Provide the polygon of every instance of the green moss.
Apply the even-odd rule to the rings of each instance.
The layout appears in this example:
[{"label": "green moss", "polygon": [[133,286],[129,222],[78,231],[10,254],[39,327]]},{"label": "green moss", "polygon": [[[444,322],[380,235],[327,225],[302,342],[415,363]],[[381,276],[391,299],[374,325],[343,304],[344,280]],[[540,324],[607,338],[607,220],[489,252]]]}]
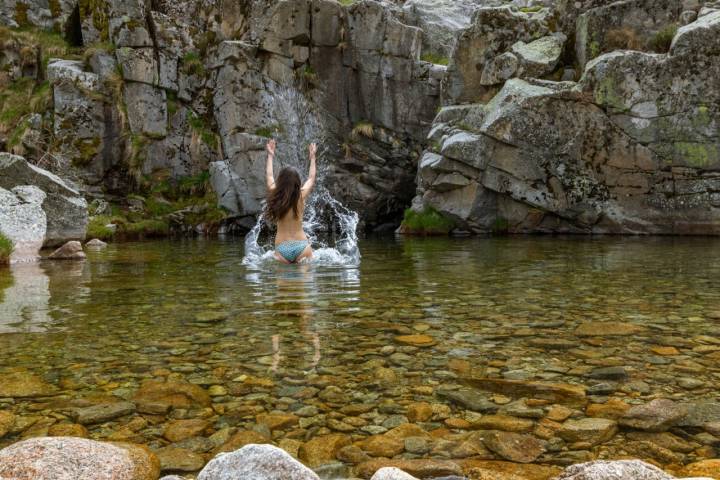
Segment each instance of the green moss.
[{"label": "green moss", "polygon": [[601,51],[599,43],[596,41],[591,41],[589,45],[589,52],[590,54],[588,60],[596,57],[599,56]]},{"label": "green moss", "polygon": [[670,49],[672,41],[678,30],[678,26],[674,24],[667,26],[653,35],[648,43],[648,48],[657,53],[667,53]]},{"label": "green moss", "polygon": [[688,165],[695,168],[706,168],[720,163],[720,149],[715,145],[699,143],[683,142],[675,142],[674,149],[677,155],[681,157],[684,162]]},{"label": "green moss", "polygon": [[73,146],[78,150],[78,156],[72,159],[73,165],[81,166],[89,164],[97,155],[99,153],[101,142],[100,138],[96,137],[91,139],[77,139],[73,142]]},{"label": "green moss", "polygon": [[113,217],[104,215],[98,215],[90,218],[87,229],[87,238],[91,239],[96,238],[102,240],[111,240],[114,236],[114,230],[106,226],[113,223]]},{"label": "green moss", "polygon": [[10,256],[14,250],[14,245],[12,241],[6,236],[0,232],[0,265],[8,264]]},{"label": "green moss", "polygon": [[122,232],[130,236],[137,237],[161,237],[169,235],[170,231],[170,227],[168,221],[164,219],[148,219],[130,223],[128,223],[123,226]]},{"label": "green moss", "polygon": [[173,116],[177,113],[179,106],[176,93],[172,91],[168,91],[166,94],[167,100],[167,104],[168,116],[169,118]]},{"label": "green moss", "polygon": [[540,11],[543,7],[541,6],[533,6],[529,7],[521,7],[519,10],[524,13],[535,13]]},{"label": "green moss", "polygon": [[606,76],[597,86],[594,93],[595,102],[599,105],[606,107],[609,107],[618,111],[623,111],[627,109],[623,97],[617,93],[615,85],[615,79],[611,76]]},{"label": "green moss", "polygon": [[421,60],[435,64],[448,66],[449,62],[449,58],[432,52],[428,52],[421,55]]},{"label": "green moss", "polygon": [[279,133],[283,131],[280,125],[275,124],[259,128],[255,131],[255,135],[262,136],[262,137],[271,138],[275,133]]},{"label": "green moss", "polygon": [[407,233],[427,235],[433,235],[448,234],[455,226],[454,222],[430,207],[426,207],[422,212],[417,212],[411,209],[406,209],[402,225],[403,230]]},{"label": "green moss", "polygon": [[338,0],[341,5],[347,6],[351,5],[356,1],[354,0]]}]

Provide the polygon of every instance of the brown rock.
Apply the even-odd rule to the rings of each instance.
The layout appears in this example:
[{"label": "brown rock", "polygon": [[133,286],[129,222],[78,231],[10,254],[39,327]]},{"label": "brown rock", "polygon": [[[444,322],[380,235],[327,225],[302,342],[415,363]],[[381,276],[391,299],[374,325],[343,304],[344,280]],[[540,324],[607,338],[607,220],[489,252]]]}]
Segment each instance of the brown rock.
[{"label": "brown rock", "polygon": [[500,431],[487,432],[483,439],[486,447],[504,459],[515,462],[522,463],[530,463],[535,461],[545,450],[539,440],[532,436]]},{"label": "brown rock", "polygon": [[127,453],[134,467],[134,480],[156,480],[160,475],[160,463],[157,457],[147,446],[139,444],[120,442],[111,442],[111,444],[124,449]]},{"label": "brown rock", "polygon": [[48,436],[68,436],[73,437],[88,438],[88,431],[83,425],[77,424],[63,423],[65,424],[56,424],[52,426],[48,429]]},{"label": "brown rock", "polygon": [[15,423],[15,416],[12,412],[8,411],[0,411],[0,438],[1,438],[11,431]]},{"label": "brown rock", "polygon": [[229,452],[237,450],[248,444],[261,444],[270,443],[270,439],[263,434],[253,431],[243,430],[237,432],[226,442],[221,446],[217,448],[213,451],[213,455],[224,452]]},{"label": "brown rock", "polygon": [[682,463],[682,456],[675,453],[650,441],[631,441],[623,444],[623,449],[635,457],[643,459],[651,459],[665,465]]},{"label": "brown rock", "polygon": [[331,434],[322,436],[315,437],[301,446],[298,451],[298,458],[304,463],[312,468],[334,461],[339,450],[350,444],[351,441],[349,437],[343,434]]},{"label": "brown rock", "polygon": [[620,399],[616,398],[612,398],[603,404],[589,404],[586,410],[586,414],[591,417],[596,417],[616,420],[623,416],[630,408],[630,406]]},{"label": "brown rock", "polygon": [[523,433],[532,431],[534,424],[533,420],[503,415],[486,415],[471,424],[474,429],[485,430],[497,430],[509,432]]},{"label": "brown rock", "polygon": [[651,351],[656,354],[664,356],[670,356],[679,355],[680,352],[674,347],[670,346],[656,346],[651,348]]},{"label": "brown rock", "polygon": [[386,467],[395,467],[416,477],[421,478],[431,478],[455,475],[462,475],[462,470],[455,461],[425,459],[407,460],[400,460],[376,459],[359,464],[355,469],[356,475],[362,478],[369,479],[378,469]]},{"label": "brown rock", "polygon": [[69,241],[57,249],[51,254],[47,257],[50,259],[55,260],[84,260],[86,256],[82,248],[82,244],[77,241]]},{"label": "brown rock", "polygon": [[404,452],[404,441],[400,439],[390,437],[386,435],[373,435],[364,440],[361,441],[357,444],[360,448],[371,456],[376,457],[386,457],[391,458]]},{"label": "brown rock", "polygon": [[429,347],[435,345],[436,341],[431,337],[427,335],[421,334],[412,334],[410,335],[404,335],[396,336],[395,341],[402,344],[414,346],[419,347]]},{"label": "brown rock", "polygon": [[692,463],[687,465],[679,472],[679,476],[686,477],[707,477],[720,480],[720,459],[710,459]]},{"label": "brown rock", "polygon": [[192,472],[200,470],[205,464],[205,460],[203,456],[189,450],[181,448],[169,447],[159,449],[155,452],[160,462],[162,472]]},{"label": "brown rock", "polygon": [[456,417],[451,417],[444,421],[445,425],[450,428],[457,429],[469,429],[472,425],[471,423],[464,419]]},{"label": "brown rock", "polygon": [[[495,473],[496,477],[486,477],[490,480],[505,480],[508,476],[513,475],[518,477],[523,480],[549,480],[559,475],[562,471],[561,467],[530,464],[521,464],[503,461],[494,461],[471,459],[459,461],[466,475],[473,469],[480,469]],[[474,477],[467,475],[474,480]]]},{"label": "brown rock", "polygon": [[188,419],[186,420],[174,420],[168,423],[164,430],[163,435],[166,439],[172,442],[178,442],[182,440],[200,435],[208,426],[208,422],[201,419]]},{"label": "brown rock", "polygon": [[258,424],[265,425],[271,430],[281,430],[298,424],[299,419],[296,415],[290,414],[260,414],[256,416],[256,421]]},{"label": "brown rock", "polygon": [[349,445],[342,448],[337,452],[336,457],[337,459],[346,463],[353,464],[358,464],[367,461],[372,458],[361,449],[354,445]]},{"label": "brown rock", "polygon": [[461,381],[467,385],[485,391],[507,395],[514,398],[521,397],[533,397],[537,399],[549,400],[555,403],[574,404],[583,404],[586,399],[585,388],[581,386],[561,383],[530,382],[513,380],[508,380],[493,378],[462,378]]},{"label": "brown rock", "polygon": [[12,372],[14,373],[0,374],[0,397],[24,398],[29,397],[46,396],[54,394],[57,390],[55,387],[47,383],[37,376],[28,372]]},{"label": "brown rock", "polygon": [[649,432],[632,431],[626,433],[626,437],[631,440],[644,441],[651,442],[657,445],[674,452],[689,453],[695,450],[700,445],[696,443],[688,441],[678,436],[668,432],[653,433]]},{"label": "brown rock", "polygon": [[164,404],[174,408],[182,408],[207,407],[211,405],[211,399],[208,393],[202,388],[196,385],[186,382],[180,382],[174,381],[164,382],[151,380],[143,383],[139,390],[135,393],[134,400],[137,403],[146,403]]},{"label": "brown rock", "polygon": [[622,322],[586,322],[577,327],[574,333],[578,336],[625,336],[634,335],[646,331],[646,328],[638,325]]},{"label": "brown rock", "polygon": [[561,405],[553,405],[548,412],[546,416],[548,419],[556,422],[560,422],[564,421],[572,415],[573,411],[570,409]]},{"label": "brown rock", "polygon": [[278,443],[278,447],[282,449],[295,458],[299,458],[298,457],[299,448],[302,446],[303,442],[299,440],[288,438],[283,438]]},{"label": "brown rock", "polygon": [[425,422],[431,419],[432,415],[432,407],[429,403],[423,402],[419,402],[408,405],[406,412],[406,415],[409,421],[414,423],[417,422]]},{"label": "brown rock", "polygon": [[383,435],[389,438],[403,440],[408,437],[429,437],[428,433],[423,430],[422,428],[417,425],[406,423],[392,429],[384,434]]},{"label": "brown rock", "polygon": [[592,445],[596,445],[607,441],[615,435],[618,431],[617,422],[608,419],[596,418],[585,418],[578,420],[569,420],[562,424],[561,428],[558,432],[558,436],[569,442],[586,442]]}]

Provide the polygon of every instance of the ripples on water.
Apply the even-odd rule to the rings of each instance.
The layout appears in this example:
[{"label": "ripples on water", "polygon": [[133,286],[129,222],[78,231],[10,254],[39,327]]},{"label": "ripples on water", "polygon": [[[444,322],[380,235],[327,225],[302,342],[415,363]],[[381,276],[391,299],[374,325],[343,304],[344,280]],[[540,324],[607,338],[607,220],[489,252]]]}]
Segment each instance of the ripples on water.
[{"label": "ripples on water", "polygon": [[[188,240],[111,245],[106,251],[90,252],[87,261],[18,265],[0,272],[0,373],[24,368],[63,388],[72,399],[100,392],[126,398],[159,367],[200,385],[227,385],[241,374],[273,378],[276,386],[253,396],[215,397],[215,403],[246,403],[267,410],[295,410],[318,399],[287,400],[288,391],[299,383],[328,375],[350,403],[419,401],[446,402],[440,397],[419,395],[412,387],[454,388],[459,375],[478,374],[594,385],[585,373],[599,365],[623,365],[630,375],[625,383],[647,385],[642,397],[658,394],[680,398],[716,398],[720,370],[717,360],[720,314],[720,245],[716,239],[626,238],[532,238],[363,240],[363,261],[358,264],[285,266],[274,262],[243,266],[242,240]],[[579,338],[574,332],[581,323],[610,321],[637,324],[646,330],[633,336]],[[437,341],[434,346],[422,348],[403,346],[394,339],[398,333],[424,333]],[[374,376],[379,364],[393,369],[398,380],[386,385]],[[677,378],[690,376],[705,382],[691,393],[677,384]],[[675,357],[662,357],[651,350],[658,345],[672,345],[680,351]],[[19,415],[33,412],[33,401],[17,401],[12,407]],[[150,445],[159,443],[157,428],[141,433]],[[103,439],[108,430],[96,427],[91,434]],[[232,426],[250,426],[252,417]]]}]

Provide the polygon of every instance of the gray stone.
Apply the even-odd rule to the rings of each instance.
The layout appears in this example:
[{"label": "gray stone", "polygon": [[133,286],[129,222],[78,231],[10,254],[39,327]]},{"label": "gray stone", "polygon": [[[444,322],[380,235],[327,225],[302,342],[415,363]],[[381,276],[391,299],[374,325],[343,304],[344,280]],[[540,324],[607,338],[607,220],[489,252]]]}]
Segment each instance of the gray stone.
[{"label": "gray stone", "polygon": [[85,425],[100,423],[133,413],[135,410],[135,405],[130,402],[115,402],[95,405],[87,407],[76,408],[70,412],[76,422]]},{"label": "gray stone", "polygon": [[608,419],[596,418],[584,418],[577,420],[571,419],[563,423],[561,428],[558,432],[559,437],[569,442],[588,442],[593,445],[603,443],[611,439],[618,432],[617,422]]},{"label": "gray stone", "polygon": [[129,82],[124,84],[123,91],[124,97],[127,108],[128,119],[131,132],[138,135],[148,135],[152,137],[163,137],[167,135],[167,129],[168,119],[166,95],[165,90],[153,86],[145,83]]},{"label": "gray stone", "polygon": [[271,445],[261,445],[251,444],[233,452],[220,454],[208,463],[198,476],[198,480],[231,480],[241,478],[251,478],[257,480],[286,480],[290,478],[297,480],[319,480],[318,476],[312,471],[293,458],[283,450]]},{"label": "gray stone", "polygon": [[516,56],[519,62],[518,76],[526,78],[531,77],[539,78],[552,73],[555,69],[560,59],[566,37],[562,34],[556,34],[543,37],[537,40],[527,43],[521,41],[514,44],[511,48],[512,53]]},{"label": "gray stone", "polygon": [[517,56],[511,52],[504,52],[485,64],[480,81],[481,85],[493,85],[502,83],[515,75],[518,70],[518,67],[520,63]]},{"label": "gray stone", "polygon": [[84,240],[88,221],[87,203],[80,193],[54,174],[30,164],[24,158],[0,152],[0,188],[11,189],[17,186],[32,185],[37,187],[46,194],[42,207],[47,217],[47,229],[45,235],[44,246],[55,246],[70,240]]},{"label": "gray stone", "polygon": [[626,479],[641,480],[674,480],[674,477],[664,472],[659,468],[639,460],[628,460],[606,461],[601,460],[574,465],[567,468],[556,480],[622,480]]},{"label": "gray stone", "polygon": [[666,431],[671,427],[678,424],[688,413],[687,407],[668,399],[655,399],[648,403],[632,407],[619,419],[619,423],[624,426],[641,430],[656,432]]},{"label": "gray stone", "polygon": [[370,480],[418,480],[417,478],[397,468],[393,467],[385,467],[376,471]]},{"label": "gray stone", "polygon": [[13,242],[14,248],[10,258],[10,263],[25,262],[30,262],[38,259],[40,250],[44,243],[47,224],[46,215],[42,208],[46,196],[44,192],[35,186],[17,186],[10,191],[0,187],[0,232]]},{"label": "gray stone", "polygon": [[484,445],[490,450],[506,460],[521,463],[530,463],[535,461],[546,450],[538,439],[533,436],[501,431],[492,431],[483,436]]}]

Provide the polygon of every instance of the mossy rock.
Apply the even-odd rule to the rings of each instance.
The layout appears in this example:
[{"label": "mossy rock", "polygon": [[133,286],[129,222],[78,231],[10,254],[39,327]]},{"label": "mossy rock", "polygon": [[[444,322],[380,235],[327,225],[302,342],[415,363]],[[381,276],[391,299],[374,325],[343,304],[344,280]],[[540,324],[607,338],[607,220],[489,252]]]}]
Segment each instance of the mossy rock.
[{"label": "mossy rock", "polygon": [[455,227],[455,223],[430,207],[426,207],[425,209],[419,212],[412,209],[406,209],[403,221],[401,225],[400,232],[404,234],[417,235],[447,235]]}]

